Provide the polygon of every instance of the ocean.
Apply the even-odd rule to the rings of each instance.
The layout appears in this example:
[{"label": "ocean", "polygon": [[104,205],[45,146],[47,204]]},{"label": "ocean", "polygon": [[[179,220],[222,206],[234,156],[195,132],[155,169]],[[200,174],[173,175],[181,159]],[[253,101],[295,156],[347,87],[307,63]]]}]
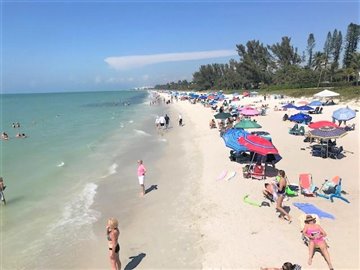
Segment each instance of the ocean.
[{"label": "ocean", "polygon": [[[159,138],[154,127],[155,116],[164,113],[164,108],[160,106],[150,106],[151,93],[146,91],[119,91],[113,92],[52,93],[42,94],[1,94],[1,132],[6,132],[9,136],[9,141],[0,141],[1,162],[0,174],[4,179],[6,186],[5,194],[7,206],[0,206],[1,224],[1,236],[0,269],[31,269],[76,268],[72,261],[78,254],[74,251],[87,241],[96,240],[94,233],[94,225],[100,218],[105,219],[100,206],[96,208],[100,187],[116,183],[122,183],[116,195],[126,202],[117,212],[131,212],[131,201],[138,190],[136,179],[136,159],[155,160],[160,156],[166,140]],[[25,133],[27,138],[16,138],[16,133]],[[18,122],[20,127],[11,126]]]}]

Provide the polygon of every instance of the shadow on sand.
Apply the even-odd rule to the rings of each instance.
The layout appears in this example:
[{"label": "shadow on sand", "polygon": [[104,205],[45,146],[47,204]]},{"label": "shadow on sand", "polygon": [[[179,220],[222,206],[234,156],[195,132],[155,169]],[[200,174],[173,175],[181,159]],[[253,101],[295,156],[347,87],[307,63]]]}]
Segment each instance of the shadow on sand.
[{"label": "shadow on sand", "polygon": [[149,193],[154,190],[157,190],[158,189],[158,185],[152,185],[147,189],[145,190],[145,194]]},{"label": "shadow on sand", "polygon": [[140,254],[136,256],[132,256],[128,258],[132,260],[125,266],[124,270],[130,270],[134,269],[139,265],[142,260],[146,255],[145,253],[140,253]]}]

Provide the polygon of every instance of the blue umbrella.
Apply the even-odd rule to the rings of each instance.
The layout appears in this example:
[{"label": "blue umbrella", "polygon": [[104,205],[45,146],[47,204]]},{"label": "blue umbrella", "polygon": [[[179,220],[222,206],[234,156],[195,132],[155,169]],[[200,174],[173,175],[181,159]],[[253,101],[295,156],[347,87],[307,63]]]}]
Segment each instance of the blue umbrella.
[{"label": "blue umbrella", "polygon": [[289,103],[281,107],[289,109],[294,108],[298,108],[296,106],[291,103]]},{"label": "blue umbrella", "polygon": [[237,151],[238,152],[244,152],[249,150],[244,146],[242,145],[238,142],[238,138],[244,136],[249,133],[242,129],[228,129],[223,135],[222,137],[224,141],[226,146],[233,150]]},{"label": "blue umbrella", "polygon": [[312,101],[310,104],[307,105],[312,106],[322,106],[322,102],[317,100]]},{"label": "blue umbrella", "polygon": [[303,122],[311,122],[312,118],[310,115],[305,114],[301,113],[296,113],[298,114],[295,114],[289,117],[289,120],[292,121],[300,123]]},{"label": "blue umbrella", "polygon": [[307,105],[303,105],[303,106],[296,107],[297,110],[304,111],[308,111],[313,110],[313,108]]},{"label": "blue umbrella", "polygon": [[341,108],[337,110],[334,111],[332,117],[337,120],[343,121],[347,121],[352,119],[356,117],[356,112],[353,110],[347,107],[345,108]]}]

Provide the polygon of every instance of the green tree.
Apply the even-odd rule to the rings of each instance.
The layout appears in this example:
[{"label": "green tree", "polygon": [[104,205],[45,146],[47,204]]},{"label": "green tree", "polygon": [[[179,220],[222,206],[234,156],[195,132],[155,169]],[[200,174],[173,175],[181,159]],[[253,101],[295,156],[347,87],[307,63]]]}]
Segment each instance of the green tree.
[{"label": "green tree", "polygon": [[308,64],[307,65],[308,68],[311,68],[313,60],[313,50],[315,47],[315,38],[313,33],[310,33],[307,42]]},{"label": "green tree", "polygon": [[324,46],[324,52],[325,64],[326,69],[329,62],[332,50],[332,45],[333,45],[331,32],[329,31],[327,35],[327,37]]},{"label": "green tree", "polygon": [[353,53],[356,52],[357,47],[360,36],[360,25],[354,24],[355,23],[350,23],[347,29],[347,33],[345,43],[345,49],[343,62],[343,66],[346,68],[350,67],[351,61],[352,56],[353,58]]},{"label": "green tree", "polygon": [[246,79],[245,84],[253,84],[255,88],[259,87],[260,83],[264,83],[268,84],[271,80],[271,73],[273,64],[271,58],[271,56],[266,46],[265,46],[259,41],[254,40],[246,42],[246,46],[242,45],[243,44],[236,45],[239,56],[240,56],[239,71],[243,72]]},{"label": "green tree", "polygon": [[339,66],[339,61],[342,48],[342,34],[340,30],[338,33],[337,29],[335,29],[332,36],[332,49],[331,53],[333,58],[332,69],[336,70]]},{"label": "green tree", "polygon": [[277,43],[268,47],[271,51],[275,60],[277,68],[280,69],[288,66],[295,65],[301,63],[301,58],[297,51],[297,48],[294,48],[291,44],[291,38],[284,36],[286,37],[282,37],[282,39],[281,43]]}]

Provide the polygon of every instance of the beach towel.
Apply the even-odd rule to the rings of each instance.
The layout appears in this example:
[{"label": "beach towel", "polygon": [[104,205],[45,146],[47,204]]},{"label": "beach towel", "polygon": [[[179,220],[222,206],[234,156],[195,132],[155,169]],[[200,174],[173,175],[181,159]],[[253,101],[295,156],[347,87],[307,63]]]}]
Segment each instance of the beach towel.
[{"label": "beach towel", "polygon": [[254,206],[262,207],[263,206],[270,206],[270,204],[269,203],[264,201],[260,203],[253,200],[251,200],[250,201],[249,196],[248,194],[244,196],[243,200],[244,202]]},{"label": "beach towel", "polygon": [[293,203],[294,207],[295,206],[307,214],[315,214],[319,216],[319,218],[324,218],[335,219],[335,217],[333,215],[323,211],[315,206],[315,205],[308,203]]},{"label": "beach towel", "polygon": [[217,178],[217,180],[221,180],[224,179],[224,178],[227,174],[227,170],[223,170]]}]

